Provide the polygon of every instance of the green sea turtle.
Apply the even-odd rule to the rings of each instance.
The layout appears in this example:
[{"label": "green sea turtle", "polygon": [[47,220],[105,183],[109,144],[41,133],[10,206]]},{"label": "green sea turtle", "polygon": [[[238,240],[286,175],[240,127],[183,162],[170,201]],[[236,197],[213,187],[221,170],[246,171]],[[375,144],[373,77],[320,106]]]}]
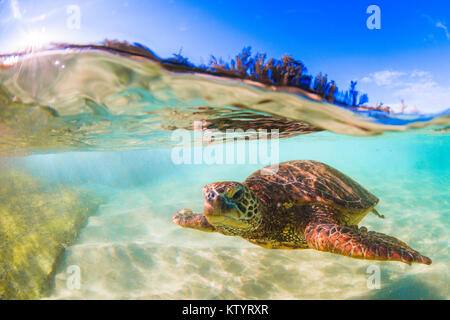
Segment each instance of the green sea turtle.
[{"label": "green sea turtle", "polygon": [[183,227],[241,237],[259,246],[272,249],[303,249],[310,248],[360,259],[399,261],[410,264],[414,262],[426,264],[431,264],[431,260],[411,248],[405,243],[391,236],[371,231],[357,226],[367,213],[372,212],[383,218],[375,209],[379,199],[346,175],[323,163],[315,161],[288,161],[279,164],[278,170],[271,175],[263,174],[259,170],[251,175],[242,183],[226,181],[209,184],[202,189],[205,198],[204,214],[197,214],[188,209],[182,209],[174,215],[172,221]]}]

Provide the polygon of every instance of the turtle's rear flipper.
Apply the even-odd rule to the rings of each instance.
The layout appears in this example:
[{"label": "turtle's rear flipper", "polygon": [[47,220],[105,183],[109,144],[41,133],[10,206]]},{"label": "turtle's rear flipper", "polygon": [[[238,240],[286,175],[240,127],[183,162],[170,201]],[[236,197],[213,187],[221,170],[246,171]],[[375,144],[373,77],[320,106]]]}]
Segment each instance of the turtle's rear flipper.
[{"label": "turtle's rear flipper", "polygon": [[186,228],[190,228],[202,231],[209,232],[216,232],[215,228],[207,221],[206,217],[202,214],[198,214],[189,209],[182,209],[177,211],[173,217],[172,222],[182,227]]},{"label": "turtle's rear flipper", "polygon": [[385,216],[381,214],[374,208],[372,211],[372,213],[379,217],[379,218],[384,219],[385,217]]},{"label": "turtle's rear flipper", "polygon": [[305,236],[308,246],[314,249],[348,256],[353,258],[374,260],[391,261],[400,261],[409,264],[413,262],[422,263],[428,265],[432,263],[431,259],[422,255],[408,246],[407,244],[393,237],[381,233],[373,232],[368,232],[365,227],[349,226],[344,226],[330,223],[310,222],[305,229]]}]

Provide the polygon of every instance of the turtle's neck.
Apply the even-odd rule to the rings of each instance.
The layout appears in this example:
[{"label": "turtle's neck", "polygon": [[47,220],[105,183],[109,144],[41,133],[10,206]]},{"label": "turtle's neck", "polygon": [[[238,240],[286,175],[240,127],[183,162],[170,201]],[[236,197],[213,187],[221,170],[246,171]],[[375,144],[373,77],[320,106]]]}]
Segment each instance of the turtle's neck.
[{"label": "turtle's neck", "polygon": [[271,228],[271,226],[269,222],[271,219],[270,220],[270,215],[268,214],[268,210],[260,201],[259,203],[260,207],[260,211],[261,213],[258,218],[254,218],[258,220],[254,222],[255,227],[252,229],[243,233],[239,236],[246,238],[260,238],[264,237],[270,232]]}]

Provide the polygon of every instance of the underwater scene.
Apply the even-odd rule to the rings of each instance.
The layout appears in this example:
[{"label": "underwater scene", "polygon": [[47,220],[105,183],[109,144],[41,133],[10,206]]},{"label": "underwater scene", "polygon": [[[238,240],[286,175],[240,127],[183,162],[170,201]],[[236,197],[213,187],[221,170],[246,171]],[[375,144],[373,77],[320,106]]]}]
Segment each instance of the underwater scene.
[{"label": "underwater scene", "polygon": [[[393,24],[392,12],[401,8],[387,3],[376,6],[363,2],[354,8],[347,4],[328,3],[326,8],[301,1],[288,2],[273,19],[265,21],[271,2],[249,14],[251,0],[240,13],[225,13],[223,3],[156,1],[71,2],[52,9],[50,2],[0,1],[0,167],[0,300],[59,299],[196,299],[200,300],[363,299],[449,300],[450,154],[450,64],[444,57],[450,50],[450,37],[444,20],[450,21],[448,4],[418,5],[402,15],[415,13],[422,19],[412,31]],[[334,60],[327,58],[327,45],[308,34],[315,29],[353,31],[353,23],[332,18],[332,11],[340,9],[344,17],[359,11],[361,30],[352,35],[370,48],[345,50],[334,42]],[[210,17],[212,32],[222,31],[220,40],[203,39],[207,28],[200,18]],[[279,31],[272,23],[286,23],[286,34],[262,32],[265,23]],[[290,25],[297,14],[305,18],[302,33]],[[305,47],[298,51],[290,39],[301,37],[305,33]],[[155,18],[144,37],[140,24],[149,17]],[[254,21],[243,36],[240,16]],[[386,43],[393,45],[382,54],[366,53]],[[314,17],[328,19],[334,23],[308,26]],[[416,34],[420,40],[407,40],[395,45],[406,33]],[[430,59],[421,66],[417,63],[425,51]],[[15,40],[18,34],[30,35],[23,44]],[[95,29],[96,17],[106,24]],[[312,63],[302,62],[302,51]],[[424,38],[424,26],[431,28]],[[137,25],[124,25],[134,19]],[[178,27],[172,30],[167,20]]]}]

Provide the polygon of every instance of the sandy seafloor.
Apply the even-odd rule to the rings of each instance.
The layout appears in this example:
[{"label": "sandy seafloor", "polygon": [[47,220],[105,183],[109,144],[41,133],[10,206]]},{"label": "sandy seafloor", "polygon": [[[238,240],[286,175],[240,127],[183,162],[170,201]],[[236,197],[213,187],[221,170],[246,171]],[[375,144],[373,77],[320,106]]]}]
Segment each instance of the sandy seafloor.
[{"label": "sandy seafloor", "polygon": [[[22,162],[30,172],[58,182],[85,186],[106,194],[110,200],[99,209],[81,232],[78,242],[67,250],[64,260],[57,273],[50,299],[359,299],[450,299],[448,269],[449,265],[448,236],[449,232],[450,172],[448,165],[450,158],[448,135],[434,134],[389,134],[381,137],[359,138],[320,133],[284,140],[280,146],[280,161],[295,159],[311,159],[323,161],[337,168],[356,180],[381,199],[377,210],[387,217],[383,220],[370,213],[360,224],[370,229],[397,237],[434,261],[431,266],[415,264],[411,266],[398,262],[365,261],[313,250],[268,250],[253,245],[242,239],[181,228],[171,223],[171,217],[180,207],[201,211],[203,202],[201,188],[205,184],[222,180],[243,180],[260,165],[192,165],[176,166],[170,162],[170,150],[137,151],[47,155],[29,157]],[[67,268],[72,265],[79,266],[81,273],[81,289],[69,289]],[[379,266],[381,273],[381,289],[369,288],[367,282],[370,275],[366,272],[371,265]]]}]

